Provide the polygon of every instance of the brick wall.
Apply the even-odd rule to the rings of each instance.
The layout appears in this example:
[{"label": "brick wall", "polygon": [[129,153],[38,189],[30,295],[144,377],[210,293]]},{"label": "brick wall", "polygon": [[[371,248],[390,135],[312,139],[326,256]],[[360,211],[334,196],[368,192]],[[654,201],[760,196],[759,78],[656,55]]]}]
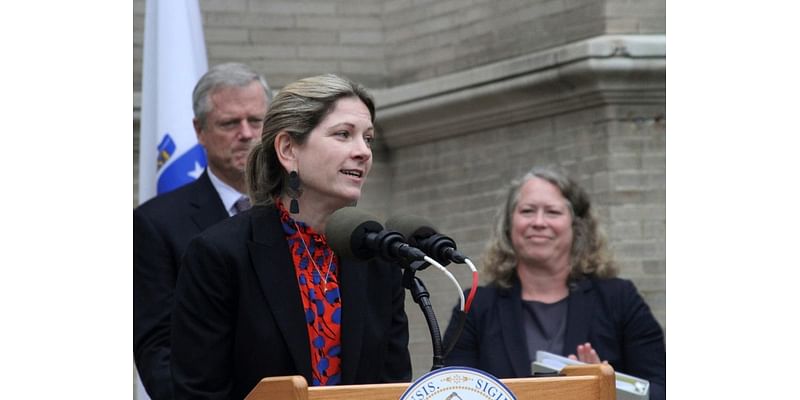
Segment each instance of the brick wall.
[{"label": "brick wall", "polygon": [[578,1],[549,0],[539,1],[505,1],[479,0],[466,2],[458,0],[438,1],[423,5],[419,2],[390,0],[385,3],[386,42],[393,48],[386,58],[390,86],[433,77],[589,37],[604,33],[603,2],[590,0]]},{"label": "brick wall", "polygon": [[[200,0],[209,65],[232,61],[244,62],[263,73],[272,87],[279,88],[292,81],[307,76],[330,72],[340,73],[371,87],[385,87],[386,70],[384,60],[383,24],[381,14],[382,4],[377,1],[334,0],[250,1]],[[141,90],[142,49],[145,9],[143,0],[134,0],[134,91]]]},{"label": "brick wall", "polygon": [[[301,77],[328,72],[341,73],[374,88],[389,87],[464,70],[496,61],[604,34],[643,33],[665,33],[665,2],[661,0],[439,0],[305,0],[283,1],[251,0],[200,0],[209,65],[230,61],[246,62],[266,75],[271,85],[277,88]],[[134,91],[140,91],[145,0],[134,0]]]}]

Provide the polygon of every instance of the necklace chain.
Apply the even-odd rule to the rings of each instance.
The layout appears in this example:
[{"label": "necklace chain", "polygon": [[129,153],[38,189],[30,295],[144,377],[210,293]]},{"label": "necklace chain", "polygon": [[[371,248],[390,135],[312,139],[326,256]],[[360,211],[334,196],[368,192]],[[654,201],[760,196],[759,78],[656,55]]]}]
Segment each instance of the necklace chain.
[{"label": "necklace chain", "polygon": [[306,253],[315,269],[322,280],[323,284],[323,293],[326,293],[328,288],[328,279],[330,275],[333,258],[333,251],[327,264],[327,272],[323,278],[321,270],[315,261],[309,250],[308,246],[303,238],[303,234],[295,220],[294,224],[304,248]]}]

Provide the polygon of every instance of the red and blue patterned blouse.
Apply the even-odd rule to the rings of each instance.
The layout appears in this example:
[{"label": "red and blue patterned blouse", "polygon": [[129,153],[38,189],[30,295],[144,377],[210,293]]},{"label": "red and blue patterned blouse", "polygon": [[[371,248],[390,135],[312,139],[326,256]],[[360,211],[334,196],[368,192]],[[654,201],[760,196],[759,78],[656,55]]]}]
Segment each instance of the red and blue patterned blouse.
[{"label": "red and blue patterned blouse", "polygon": [[305,223],[294,221],[280,201],[276,201],[282,224],[291,253],[306,319],[308,335],[310,343],[313,386],[337,385],[341,380],[341,301],[338,280],[338,261],[326,241],[325,237],[317,233]]}]

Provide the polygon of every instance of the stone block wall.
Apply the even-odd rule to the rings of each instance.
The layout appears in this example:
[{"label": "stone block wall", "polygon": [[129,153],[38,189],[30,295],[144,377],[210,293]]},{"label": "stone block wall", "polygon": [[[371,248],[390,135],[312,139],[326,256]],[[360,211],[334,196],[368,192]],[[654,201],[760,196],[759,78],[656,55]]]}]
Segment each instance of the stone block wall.
[{"label": "stone block wall", "polygon": [[390,0],[385,3],[385,17],[386,41],[392,50],[387,54],[387,67],[390,85],[403,84],[446,74],[586,38],[603,34],[605,22],[603,8],[604,2],[593,0],[574,1],[552,0],[533,1],[453,0],[429,2]]},{"label": "stone block wall", "polygon": [[[245,62],[264,74],[273,88],[279,88],[290,82],[303,77],[330,72],[343,74],[370,87],[385,87],[385,49],[383,37],[382,3],[378,1],[336,0],[246,1],[200,0],[209,66],[230,61]],[[143,0],[134,0],[134,91],[140,90],[145,6]]]},{"label": "stone block wall", "polygon": [[[273,87],[278,88],[301,77],[328,72],[341,73],[374,88],[392,87],[446,74],[604,34],[660,34],[665,32],[665,2],[661,0],[399,0],[299,0],[287,1],[249,0],[200,0],[209,65],[230,61],[246,62],[265,74]],[[134,42],[134,91],[140,91],[145,0],[133,0]]]}]

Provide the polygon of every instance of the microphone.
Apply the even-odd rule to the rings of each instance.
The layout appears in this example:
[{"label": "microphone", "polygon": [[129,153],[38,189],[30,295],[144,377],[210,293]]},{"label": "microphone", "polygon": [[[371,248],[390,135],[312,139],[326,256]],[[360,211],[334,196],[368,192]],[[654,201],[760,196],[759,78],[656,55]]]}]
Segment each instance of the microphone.
[{"label": "microphone", "polygon": [[405,237],[408,244],[418,248],[443,265],[447,265],[452,261],[459,263],[465,263],[466,257],[457,251],[454,240],[437,232],[437,230],[431,222],[422,217],[411,215],[405,215],[401,216],[395,216],[386,221],[386,225],[387,229],[395,230]]},{"label": "microphone", "polygon": [[423,251],[407,244],[402,234],[392,230],[387,230],[370,214],[352,207],[345,207],[336,211],[330,216],[325,231],[328,243],[335,253],[343,258],[368,260],[376,256],[387,261],[408,260],[416,261],[425,259],[426,255]]}]

